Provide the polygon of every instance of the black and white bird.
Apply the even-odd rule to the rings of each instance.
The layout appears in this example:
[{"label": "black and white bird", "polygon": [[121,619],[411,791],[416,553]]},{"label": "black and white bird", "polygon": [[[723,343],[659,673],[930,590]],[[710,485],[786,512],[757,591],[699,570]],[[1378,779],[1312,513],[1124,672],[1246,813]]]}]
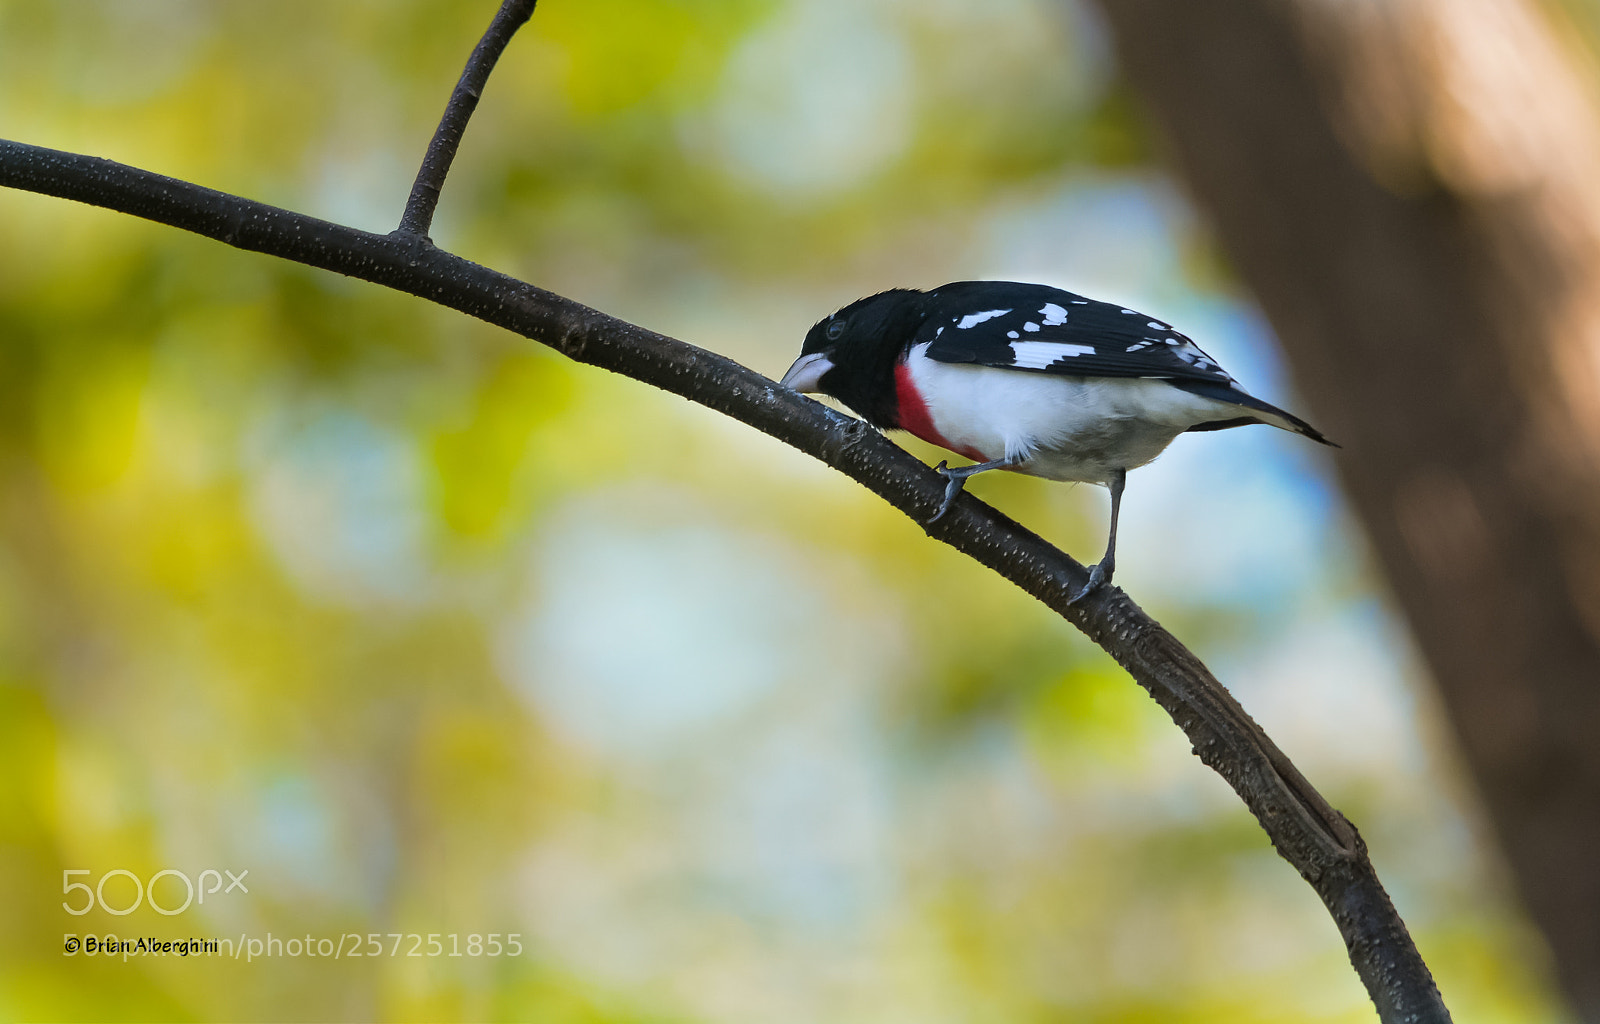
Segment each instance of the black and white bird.
[{"label": "black and white bird", "polygon": [[1043,285],[980,281],[951,283],[927,292],[898,288],[854,302],[814,325],[782,383],[800,392],[829,394],[879,429],[900,429],[973,460],[974,465],[936,468],[948,481],[942,504],[929,522],[944,516],[970,476],[997,468],[1055,480],[1101,484],[1111,491],[1111,513],[1108,548],[1074,603],[1111,580],[1114,571],[1117,524],[1127,471],[1153,461],[1179,434],[1263,423],[1298,433],[1322,444],[1333,444],[1305,421],[1247,393],[1193,341],[1160,320],[1132,310]]}]

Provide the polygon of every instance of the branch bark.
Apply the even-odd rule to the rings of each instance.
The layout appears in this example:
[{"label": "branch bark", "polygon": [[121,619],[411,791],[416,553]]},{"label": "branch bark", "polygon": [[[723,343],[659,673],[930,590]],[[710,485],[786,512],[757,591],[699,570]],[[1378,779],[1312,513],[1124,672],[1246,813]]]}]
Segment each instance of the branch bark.
[{"label": "branch bark", "polygon": [[485,33],[471,54],[426,152],[402,215],[398,230],[405,233],[427,236],[442,189],[467,124],[475,110],[490,73],[513,35],[533,14],[537,0],[505,0]]},{"label": "branch bark", "polygon": [[[0,185],[96,205],[190,231],[248,251],[271,255],[394,288],[500,326],[582,361],[661,388],[751,425],[847,474],[917,521],[928,534],[994,570],[1062,616],[1112,655],[1183,729],[1201,760],[1222,775],[1258,820],[1278,852],[1300,872],[1328,908],[1347,946],[1352,962],[1385,1022],[1444,1022],[1450,1019],[1431,976],[1374,871],[1358,830],[1322,797],[1196,657],[1116,587],[1104,587],[1076,605],[1067,602],[1088,579],[1084,567],[996,510],[965,493],[938,523],[926,523],[941,501],[945,481],[870,427],[785,388],[730,359],[628,323],[438,249],[424,235],[433,201],[422,200],[421,231],[404,226],[390,235],[372,234],[98,158],[0,140]],[[456,126],[434,138],[451,137],[442,166],[425,164],[417,186],[434,198],[472,106],[458,107],[457,98],[481,89],[470,64],[445,114]],[[489,35],[520,7],[531,13],[532,2],[506,1]]]}]

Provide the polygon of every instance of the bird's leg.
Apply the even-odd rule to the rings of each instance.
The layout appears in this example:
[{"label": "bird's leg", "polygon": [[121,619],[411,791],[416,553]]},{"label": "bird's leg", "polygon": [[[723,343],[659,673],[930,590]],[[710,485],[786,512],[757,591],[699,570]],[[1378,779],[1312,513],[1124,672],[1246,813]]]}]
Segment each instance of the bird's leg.
[{"label": "bird's leg", "polygon": [[1083,589],[1068,601],[1069,606],[1078,603],[1091,593],[1110,582],[1114,572],[1116,539],[1121,500],[1125,484],[1126,470],[1117,469],[1108,484],[1111,497],[1111,511],[1108,544],[1103,558],[1091,568],[1089,579]]},{"label": "bird's leg", "polygon": [[926,522],[930,524],[943,517],[963,488],[967,478],[985,471],[1009,467],[1017,464],[1022,459],[1015,457],[1008,457],[961,467],[949,468],[946,461],[942,461],[935,467],[935,471],[947,479],[946,491],[937,512]]}]

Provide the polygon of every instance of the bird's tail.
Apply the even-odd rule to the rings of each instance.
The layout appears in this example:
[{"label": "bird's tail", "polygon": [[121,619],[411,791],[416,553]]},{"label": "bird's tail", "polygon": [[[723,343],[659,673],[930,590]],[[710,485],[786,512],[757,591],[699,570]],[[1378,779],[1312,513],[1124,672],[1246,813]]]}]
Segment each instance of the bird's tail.
[{"label": "bird's tail", "polygon": [[1334,447],[1340,446],[1325,437],[1322,433],[1300,418],[1234,387],[1221,382],[1188,380],[1168,380],[1169,384],[1191,394],[1240,407],[1249,411],[1247,415],[1200,424],[1189,429],[1193,431],[1215,430],[1255,423],[1263,423],[1303,435],[1319,443]]}]

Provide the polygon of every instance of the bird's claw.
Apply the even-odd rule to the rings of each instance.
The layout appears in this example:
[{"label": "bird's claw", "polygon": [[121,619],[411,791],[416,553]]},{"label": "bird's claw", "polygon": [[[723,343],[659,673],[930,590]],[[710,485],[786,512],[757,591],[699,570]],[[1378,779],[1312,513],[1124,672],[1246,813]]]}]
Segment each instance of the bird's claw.
[{"label": "bird's claw", "polygon": [[934,468],[935,472],[947,478],[946,490],[939,507],[927,523],[931,524],[942,518],[947,512],[962,489],[965,481],[965,476],[951,471],[948,467],[947,460],[943,460]]},{"label": "bird's claw", "polygon": [[1083,588],[1075,595],[1069,598],[1067,602],[1068,606],[1076,605],[1090,595],[1110,582],[1111,574],[1103,561],[1091,567],[1088,580]]},{"label": "bird's claw", "polygon": [[936,522],[948,511],[956,497],[962,490],[967,479],[979,473],[1001,468],[1009,468],[1017,464],[1019,458],[1008,458],[988,461],[952,469],[948,467],[947,460],[943,460],[934,468],[935,472],[947,479],[946,491],[940,506],[928,523]]}]

